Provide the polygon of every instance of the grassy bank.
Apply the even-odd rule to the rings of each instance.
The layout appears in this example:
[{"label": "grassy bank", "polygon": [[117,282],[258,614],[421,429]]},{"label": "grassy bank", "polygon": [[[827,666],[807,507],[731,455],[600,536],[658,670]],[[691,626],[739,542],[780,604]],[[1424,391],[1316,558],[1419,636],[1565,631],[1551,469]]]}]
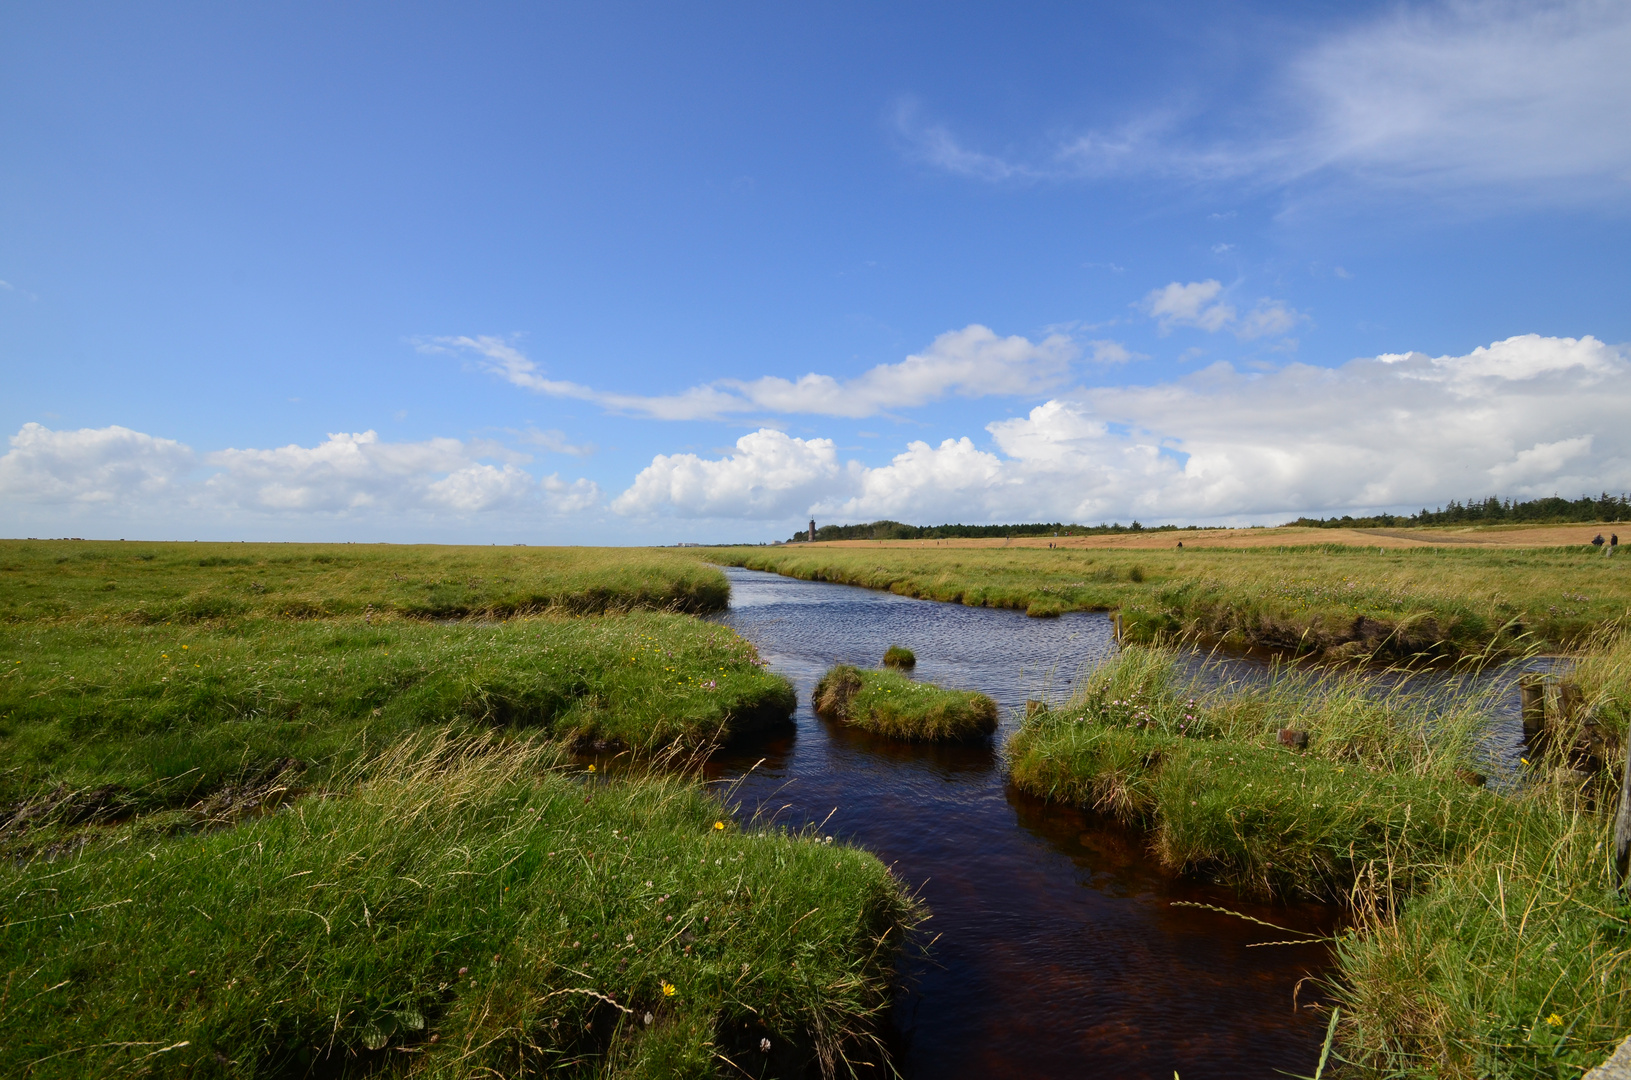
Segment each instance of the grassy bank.
[{"label": "grassy bank", "polygon": [[816,686],[812,705],[821,716],[882,736],[909,741],[970,741],[994,734],[998,724],[998,708],[992,698],[978,692],[948,689],[913,680],[893,670],[867,670],[840,664],[827,672]]},{"label": "grassy bank", "polygon": [[1083,610],[1120,610],[1130,639],[1148,641],[1197,636],[1233,645],[1266,647],[1298,655],[1407,657],[1448,656],[1497,650],[1577,647],[1631,611],[1631,574],[1625,560],[1606,560],[1589,549],[1381,549],[1338,546],[1138,551],[1028,548],[810,548],[794,546],[709,550],[709,559],[805,579],[840,582],[941,601],[1025,610],[1042,617]]},{"label": "grassy bank", "polygon": [[1614,890],[1611,813],[1586,813],[1575,789],[1545,784],[1526,794],[1528,813],[1482,836],[1434,876],[1430,887],[1401,904],[1364,907],[1358,933],[1339,942],[1342,1057],[1370,1075],[1433,1078],[1574,1078],[1603,1061],[1631,1029],[1631,909]]},{"label": "grassy bank", "polygon": [[759,725],[787,721],[795,702],[787,680],[764,669],[752,647],[727,629],[686,616],[640,612],[587,618],[547,616],[487,624],[434,624],[403,619],[251,620],[227,624],[133,625],[82,621],[0,627],[0,835],[14,840],[23,830],[191,806],[200,814],[223,813],[289,786],[321,787],[348,763],[428,725],[524,730],[574,745],[693,754]]},{"label": "grassy bank", "polygon": [[[1266,683],[1208,688],[1177,673],[1170,653],[1132,647],[1092,677],[1067,707],[1031,716],[1009,745],[1013,782],[1036,794],[1092,807],[1146,827],[1157,855],[1173,869],[1230,881],[1255,894],[1316,896],[1349,904],[1356,928],[1338,941],[1337,995],[1344,1005],[1338,1055],[1366,1075],[1397,1077],[1572,1077],[1601,1060],[1631,1028],[1631,998],[1623,987],[1631,952],[1631,909],[1613,893],[1611,833],[1617,788],[1610,777],[1585,783],[1543,761],[1520,793],[1500,794],[1474,784],[1478,733],[1487,722],[1488,701],[1448,694],[1433,702],[1364,692],[1359,675],[1284,671]],[[1624,713],[1631,644],[1623,641],[1580,665],[1589,708],[1605,725]],[[1281,728],[1307,733],[1304,749],[1281,745]]]},{"label": "grassy bank", "polygon": [[849,1055],[877,1060],[870,1022],[886,1001],[891,959],[913,911],[876,857],[814,836],[740,832],[694,783],[656,779],[588,786],[549,768],[556,754],[542,746],[412,739],[362,771],[368,778],[347,798],[312,800],[218,833],[164,838],[130,825],[69,860],[0,866],[5,925],[0,932],[0,1041],[7,1075],[45,1078],[129,1073],[160,1076],[523,1076],[545,1071],[584,1077],[798,1076]]},{"label": "grassy bank", "polygon": [[[1421,702],[1399,695],[1376,697],[1357,674],[1315,676],[1287,668],[1266,683],[1204,689],[1176,672],[1174,653],[1135,646],[1095,673],[1067,705],[1030,716],[1008,746],[1013,783],[1030,793],[1095,809],[1148,828],[1158,857],[1174,871],[1202,873],[1260,894],[1345,899],[1358,878],[1389,862],[1410,879],[1397,882],[1401,888],[1417,886],[1492,827],[1489,817],[1514,814],[1513,806],[1473,783],[1474,739],[1485,717],[1478,701],[1444,702],[1428,738]],[[1304,732],[1307,746],[1297,750],[1279,744],[1281,728]]]},{"label": "grassy bank", "polygon": [[138,624],[243,618],[307,618],[378,612],[424,618],[501,617],[548,612],[580,614],[647,609],[699,612],[722,610],[728,603],[728,584],[718,571],[680,553],[666,550],[405,545],[172,543],[0,540],[0,623],[68,618],[122,621]]}]

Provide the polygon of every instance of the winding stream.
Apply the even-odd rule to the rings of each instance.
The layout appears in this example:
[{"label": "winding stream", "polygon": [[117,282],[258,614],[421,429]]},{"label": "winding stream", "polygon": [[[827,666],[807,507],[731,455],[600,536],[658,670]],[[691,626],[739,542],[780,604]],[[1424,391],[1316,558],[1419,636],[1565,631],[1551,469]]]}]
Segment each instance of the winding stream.
[{"label": "winding stream", "polygon": [[[1230,890],[1173,878],[1157,866],[1138,835],[1080,812],[1025,796],[1008,785],[1000,749],[1027,697],[1067,697],[1072,678],[1115,649],[1109,619],[1093,613],[1040,621],[1016,612],[914,600],[887,593],[731,568],[732,608],[718,619],[754,643],[772,668],[794,680],[801,701],[793,733],[722,756],[710,768],[714,778],[739,781],[733,795],[741,810],[796,826],[824,821],[823,831],[877,852],[931,908],[928,957],[907,959],[905,985],[893,1011],[898,1065],[908,1077],[1138,1077],[1195,1079],[1313,1073],[1324,1031],[1324,1014],[1304,1007],[1318,999],[1318,988],[1304,979],[1329,965],[1321,945],[1251,947],[1285,936],[1265,927],[1174,901],[1211,903],[1300,930],[1330,928],[1337,912],[1319,905],[1266,906],[1244,903]],[[995,746],[924,746],[896,743],[825,723],[808,707],[814,682],[835,662],[874,666],[890,643],[916,651],[918,679],[985,691],[1005,709]]]}]

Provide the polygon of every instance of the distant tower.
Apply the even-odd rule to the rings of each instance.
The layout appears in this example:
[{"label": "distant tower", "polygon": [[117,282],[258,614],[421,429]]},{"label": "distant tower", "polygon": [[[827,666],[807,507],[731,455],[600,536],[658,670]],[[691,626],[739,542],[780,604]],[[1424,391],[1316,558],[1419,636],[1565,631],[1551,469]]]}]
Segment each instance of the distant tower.
[{"label": "distant tower", "polygon": [[813,543],[816,539],[816,523],[814,519],[811,519],[809,526],[809,541]]}]

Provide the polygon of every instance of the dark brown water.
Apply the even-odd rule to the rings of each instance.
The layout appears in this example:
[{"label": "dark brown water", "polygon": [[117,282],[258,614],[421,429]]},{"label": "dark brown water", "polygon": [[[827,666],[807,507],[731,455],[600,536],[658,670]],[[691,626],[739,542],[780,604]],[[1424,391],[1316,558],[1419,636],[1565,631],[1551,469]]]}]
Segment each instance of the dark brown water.
[{"label": "dark brown water", "polygon": [[807,706],[815,680],[835,662],[875,665],[891,643],[914,649],[919,679],[985,691],[1013,714],[1029,696],[1065,697],[1074,677],[1115,648],[1106,616],[1079,614],[1055,620],[1028,619],[1021,613],[920,601],[856,588],[731,569],[732,607],[721,619],[755,644],[772,667],[795,681],[801,702],[793,734],[725,756],[712,767],[721,779],[742,778],[735,794],[744,814],[772,815],[791,826],[824,821],[823,831],[877,852],[933,909],[925,934],[935,937],[927,958],[911,959],[894,1015],[901,1068],[910,1077],[1112,1077],[1198,1080],[1314,1072],[1326,1016],[1306,1007],[1320,998],[1306,978],[1324,970],[1330,959],[1321,945],[1251,947],[1286,936],[1247,921],[1174,903],[1208,902],[1292,928],[1324,930],[1336,921],[1332,908],[1247,905],[1231,891],[1174,878],[1157,867],[1140,836],[1088,815],[1025,796],[1008,785],[999,747],[1017,719],[1008,715],[994,745],[953,747],[898,744],[824,723]]}]

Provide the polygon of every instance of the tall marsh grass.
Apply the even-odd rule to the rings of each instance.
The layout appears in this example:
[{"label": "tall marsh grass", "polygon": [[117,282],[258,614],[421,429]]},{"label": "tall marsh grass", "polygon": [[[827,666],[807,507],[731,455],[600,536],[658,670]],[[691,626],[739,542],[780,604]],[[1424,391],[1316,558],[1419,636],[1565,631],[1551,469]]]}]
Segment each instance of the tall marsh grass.
[{"label": "tall marsh grass", "polygon": [[1338,941],[1340,974],[1335,987],[1342,1006],[1341,1055],[1373,1075],[1457,1078],[1573,1078],[1602,1061],[1631,1029],[1631,908],[1615,889],[1611,814],[1592,810],[1576,784],[1542,780],[1515,800],[1525,813],[1480,816],[1473,841],[1431,877],[1431,887],[1399,904],[1386,895],[1386,872],[1359,902],[1357,932]]},{"label": "tall marsh grass", "polygon": [[[1356,1075],[1422,1078],[1576,1078],[1631,1031],[1631,907],[1616,890],[1612,832],[1619,787],[1612,774],[1587,777],[1564,768],[1571,733],[1510,792],[1473,785],[1494,691],[1449,690],[1427,698],[1407,687],[1378,691],[1373,675],[1280,666],[1258,681],[1221,681],[1183,670],[1174,652],[1133,646],[1095,673],[1067,706],[1031,716],[1009,745],[1013,779],[1022,789],[1100,809],[1149,828],[1153,847],[1167,866],[1227,880],[1256,893],[1318,896],[1346,904],[1354,922],[1335,942],[1338,967],[1331,981],[1341,1007],[1337,1056]],[[1631,649],[1622,638],[1581,660],[1571,675],[1582,686],[1582,714],[1593,716],[1623,750]],[[1281,728],[1307,732],[1306,749],[1280,745]]]},{"label": "tall marsh grass", "polygon": [[164,838],[130,825],[68,859],[1,865],[0,1044],[7,1075],[43,1078],[133,1073],[157,1076],[455,1076],[708,1077],[727,1074],[833,1076],[849,1059],[880,1061],[875,1019],[887,1001],[892,959],[916,911],[882,863],[868,853],[809,834],[740,830],[696,783],[653,776],[597,785],[561,771],[559,750],[546,744],[424,734],[407,738],[354,772],[358,782],[347,796],[309,800],[216,834]]}]

